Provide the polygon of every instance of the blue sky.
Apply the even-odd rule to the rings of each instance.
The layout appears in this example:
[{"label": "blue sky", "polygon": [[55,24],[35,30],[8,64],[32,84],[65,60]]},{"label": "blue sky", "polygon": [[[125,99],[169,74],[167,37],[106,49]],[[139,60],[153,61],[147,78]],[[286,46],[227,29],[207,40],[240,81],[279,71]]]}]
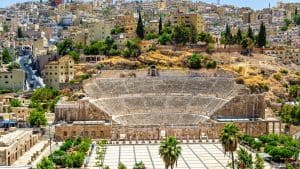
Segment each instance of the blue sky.
[{"label": "blue sky", "polygon": [[[276,5],[277,0],[220,0],[221,4],[226,4],[233,5],[241,7],[245,7],[244,6],[253,8],[254,9],[261,9],[269,6],[269,2],[271,3],[271,7],[272,6]],[[1,0],[0,7],[6,7],[10,5],[19,2],[23,2],[28,1],[30,0]],[[205,2],[211,3],[215,3],[218,1],[216,0],[202,0]],[[299,0],[283,0],[283,2],[299,2]],[[89,0],[85,0],[87,1]]]}]

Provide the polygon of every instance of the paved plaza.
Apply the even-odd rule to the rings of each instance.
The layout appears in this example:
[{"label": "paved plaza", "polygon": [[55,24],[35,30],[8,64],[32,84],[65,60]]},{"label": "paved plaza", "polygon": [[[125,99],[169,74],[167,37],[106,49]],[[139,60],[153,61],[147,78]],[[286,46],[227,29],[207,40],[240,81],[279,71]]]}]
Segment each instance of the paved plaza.
[{"label": "paved plaza", "polygon": [[[159,145],[147,144],[149,145],[111,145],[107,146],[107,151],[105,157],[104,164],[108,166],[113,169],[116,169],[119,162],[124,163],[128,168],[132,168],[135,162],[143,161],[148,169],[164,169],[164,164],[158,153]],[[182,144],[182,156],[180,156],[176,169],[220,169],[225,168],[230,160],[229,156],[224,155],[221,144],[211,143],[213,144]],[[90,162],[88,168],[96,168],[96,155],[95,150],[91,157]]]}]

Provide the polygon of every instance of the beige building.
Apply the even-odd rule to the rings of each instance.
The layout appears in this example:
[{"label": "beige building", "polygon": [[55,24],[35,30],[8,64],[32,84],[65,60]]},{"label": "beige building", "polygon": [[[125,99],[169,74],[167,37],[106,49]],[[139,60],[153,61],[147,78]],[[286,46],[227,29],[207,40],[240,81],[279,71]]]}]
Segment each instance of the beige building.
[{"label": "beige building", "polygon": [[203,18],[200,14],[196,13],[180,13],[172,15],[170,19],[171,23],[175,25],[180,24],[184,24],[189,27],[194,26],[196,29],[198,33],[203,32],[205,28],[205,24]]},{"label": "beige building", "polygon": [[7,89],[16,91],[19,90],[23,90],[25,86],[25,72],[22,70],[18,69],[14,69],[11,71],[0,71],[0,89]]},{"label": "beige building", "polygon": [[71,80],[73,80],[75,72],[74,67],[74,61],[70,56],[66,55],[58,60],[59,61],[53,61],[46,64],[42,73],[44,80],[45,84],[50,87],[57,89],[58,89],[60,85],[58,84],[62,83],[66,83],[70,81]]},{"label": "beige building", "polygon": [[37,143],[38,139],[38,135],[36,135],[32,134],[32,130],[18,130],[11,132],[1,135],[0,140],[0,166],[10,166],[26,152],[33,146]]}]

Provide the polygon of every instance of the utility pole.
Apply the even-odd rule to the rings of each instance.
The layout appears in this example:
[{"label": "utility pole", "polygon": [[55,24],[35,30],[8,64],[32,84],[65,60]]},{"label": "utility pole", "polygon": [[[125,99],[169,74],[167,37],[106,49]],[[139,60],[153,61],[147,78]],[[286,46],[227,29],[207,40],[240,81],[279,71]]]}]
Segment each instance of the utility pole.
[{"label": "utility pole", "polygon": [[49,132],[48,130],[49,134],[50,148],[50,154],[52,154],[52,144],[51,146],[52,142],[50,131],[52,130],[50,130],[51,126],[50,128],[51,124],[47,125],[49,126]]}]

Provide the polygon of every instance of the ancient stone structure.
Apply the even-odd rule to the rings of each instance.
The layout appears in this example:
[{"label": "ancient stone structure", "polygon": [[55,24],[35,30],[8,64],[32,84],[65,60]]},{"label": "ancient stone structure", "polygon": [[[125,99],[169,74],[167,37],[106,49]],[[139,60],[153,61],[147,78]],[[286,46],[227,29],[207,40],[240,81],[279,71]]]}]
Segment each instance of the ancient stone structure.
[{"label": "ancient stone structure", "polygon": [[10,132],[0,136],[0,166],[9,166],[12,164],[27,151],[38,142],[38,135],[33,134],[31,130],[15,130],[17,131]]},{"label": "ancient stone structure", "polygon": [[236,84],[234,78],[217,76],[211,77],[201,76],[150,76],[130,78],[98,78],[89,81],[84,85],[84,89],[88,97],[82,99],[77,103],[68,106],[73,108],[71,112],[69,108],[64,108],[63,104],[56,105],[56,121],[66,121],[70,124],[65,123],[57,125],[55,135],[57,140],[61,140],[69,137],[74,137],[80,135],[95,138],[108,138],[114,140],[129,140],[160,139],[172,135],[182,139],[218,138],[221,129],[227,121],[233,121],[246,133],[255,136],[269,133],[269,122],[263,120],[265,107],[264,99],[264,95],[260,94],[250,94],[248,90],[242,85]]}]

